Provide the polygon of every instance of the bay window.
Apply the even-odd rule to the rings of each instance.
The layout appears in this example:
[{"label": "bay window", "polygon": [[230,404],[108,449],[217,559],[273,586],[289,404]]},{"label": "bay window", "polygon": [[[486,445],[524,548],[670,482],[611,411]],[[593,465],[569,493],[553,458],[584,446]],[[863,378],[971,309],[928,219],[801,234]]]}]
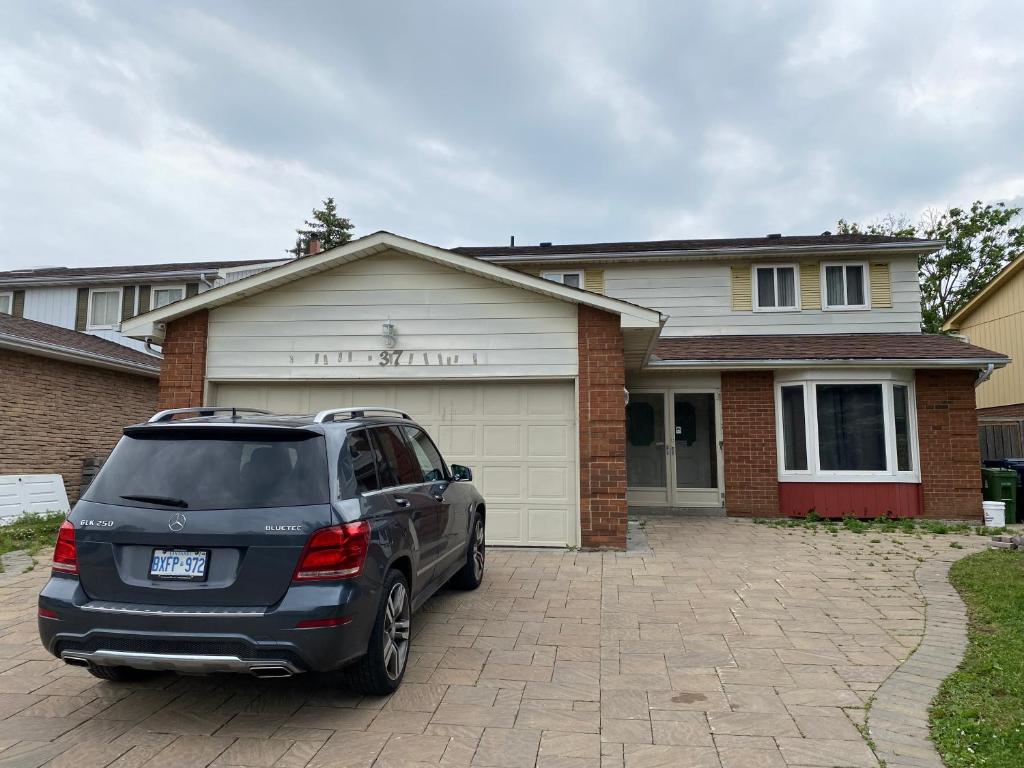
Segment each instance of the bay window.
[{"label": "bay window", "polygon": [[866,264],[860,263],[822,264],[822,308],[828,310],[869,309]]},{"label": "bay window", "polygon": [[777,423],[780,479],[826,481],[895,481],[917,481],[912,384],[901,380],[898,374],[871,377],[857,376],[840,379],[824,375],[784,377],[777,387]]},{"label": "bay window", "polygon": [[753,289],[754,293],[754,311],[774,311],[799,309],[797,286],[798,282],[797,269],[794,265],[760,265],[754,267]]}]

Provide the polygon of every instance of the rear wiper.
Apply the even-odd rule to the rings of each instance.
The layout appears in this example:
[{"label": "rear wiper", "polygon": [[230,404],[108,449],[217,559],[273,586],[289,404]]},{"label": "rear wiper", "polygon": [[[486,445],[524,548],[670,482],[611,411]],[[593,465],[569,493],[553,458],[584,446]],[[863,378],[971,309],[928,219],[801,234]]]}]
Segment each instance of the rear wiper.
[{"label": "rear wiper", "polygon": [[181,499],[170,497],[151,495],[121,495],[120,498],[132,501],[136,501],[174,507],[188,508],[188,503]]}]

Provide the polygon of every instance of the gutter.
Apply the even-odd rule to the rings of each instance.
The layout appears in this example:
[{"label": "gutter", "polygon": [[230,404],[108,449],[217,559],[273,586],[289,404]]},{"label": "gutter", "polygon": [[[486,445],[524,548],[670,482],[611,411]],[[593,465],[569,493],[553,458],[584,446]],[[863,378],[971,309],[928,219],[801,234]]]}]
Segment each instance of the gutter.
[{"label": "gutter", "polygon": [[160,373],[159,364],[151,366],[60,345],[26,339],[5,334],[0,334],[0,348],[29,353],[60,360],[138,374],[158,379]]},{"label": "gutter", "polygon": [[974,369],[985,368],[993,370],[1008,364],[1011,360],[1004,358],[989,358],[959,359],[955,358],[935,359],[915,359],[849,358],[841,359],[830,358],[824,359],[733,360],[698,360],[690,361],[654,360],[644,367],[649,370],[724,369],[741,370],[762,369],[843,366],[931,368],[969,368]]},{"label": "gutter", "polygon": [[102,275],[72,275],[64,276],[8,278],[0,277],[0,282],[3,286],[42,285],[89,285],[130,282],[135,283],[147,283],[151,281],[168,279],[183,279],[187,278],[202,279],[206,273],[193,270],[180,270],[174,271],[139,273],[130,272],[118,273],[106,273]]},{"label": "gutter", "polygon": [[993,363],[989,363],[984,371],[980,373],[975,382],[975,388],[977,388],[991,377],[995,369],[995,365]]}]

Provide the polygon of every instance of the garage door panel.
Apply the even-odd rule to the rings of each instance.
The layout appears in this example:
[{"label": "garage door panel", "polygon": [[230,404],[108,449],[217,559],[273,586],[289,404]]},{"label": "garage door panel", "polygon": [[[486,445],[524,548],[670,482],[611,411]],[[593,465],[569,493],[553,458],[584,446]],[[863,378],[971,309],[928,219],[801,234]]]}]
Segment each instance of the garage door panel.
[{"label": "garage door panel", "polygon": [[326,383],[257,383],[223,382],[213,385],[214,403],[265,408],[280,412],[306,412],[356,405],[377,405],[402,409],[423,425],[436,440],[446,461],[471,467],[476,484],[488,503],[488,541],[493,544],[560,546],[575,543],[578,487],[575,453],[576,440],[575,395],[571,381],[554,382],[501,382],[473,383],[407,382],[398,384],[367,382]]}]

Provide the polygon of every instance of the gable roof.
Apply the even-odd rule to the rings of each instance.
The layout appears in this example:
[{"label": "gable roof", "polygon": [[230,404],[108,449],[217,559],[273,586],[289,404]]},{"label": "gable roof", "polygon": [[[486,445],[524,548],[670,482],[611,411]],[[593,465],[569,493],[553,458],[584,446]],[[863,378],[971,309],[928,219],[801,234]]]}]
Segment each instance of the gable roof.
[{"label": "gable roof", "polygon": [[944,323],[943,330],[956,330],[965,319],[980,307],[1015,275],[1019,271],[1024,268],[1024,256],[1020,256],[1007,265],[977,294],[962,308]]},{"label": "gable roof", "polygon": [[89,267],[47,267],[35,269],[0,271],[0,285],[7,286],[26,284],[66,283],[94,280],[106,281],[120,279],[170,278],[191,276],[196,277],[204,273],[215,272],[224,268],[256,266],[282,260],[242,260],[168,263],[162,264],[128,265]]},{"label": "gable roof", "polygon": [[731,335],[680,337],[659,340],[654,349],[652,366],[681,367],[776,367],[787,364],[862,363],[902,364],[927,367],[952,367],[983,368],[988,365],[1003,366],[1010,361],[1005,355],[972,345],[952,336],[917,333],[855,333],[839,334]]},{"label": "gable roof", "polygon": [[943,246],[943,242],[909,237],[895,237],[871,235],[839,235],[823,234],[815,236],[792,236],[642,241],[578,244],[553,244],[529,246],[463,247],[451,249],[455,252],[493,262],[536,262],[564,260],[568,257],[583,260],[682,258],[692,259],[804,253],[837,254],[881,251],[930,252]]},{"label": "gable roof", "polygon": [[630,330],[653,331],[650,342],[656,337],[666,318],[657,311],[631,303],[567,286],[383,231],[380,231],[328,250],[274,267],[235,282],[223,285],[138,316],[124,322],[120,331],[125,335],[139,339],[151,339],[158,343],[163,337],[163,324],[201,309],[212,309],[382,252],[395,251],[420,258],[501,283],[560,300],[590,306],[619,316],[621,328]]},{"label": "gable roof", "polygon": [[129,347],[88,334],[36,321],[0,313],[0,348],[9,349],[83,364],[136,373],[152,377],[159,376],[160,359]]}]

